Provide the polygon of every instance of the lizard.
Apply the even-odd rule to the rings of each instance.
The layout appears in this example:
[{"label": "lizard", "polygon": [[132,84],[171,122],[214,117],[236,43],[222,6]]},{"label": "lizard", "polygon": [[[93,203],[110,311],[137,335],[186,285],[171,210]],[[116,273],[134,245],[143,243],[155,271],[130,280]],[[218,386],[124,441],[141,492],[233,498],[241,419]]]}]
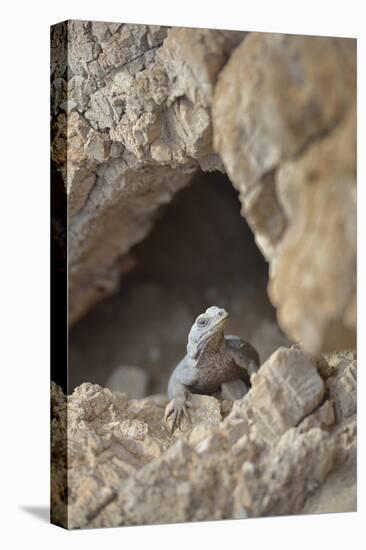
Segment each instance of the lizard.
[{"label": "lizard", "polygon": [[211,306],[203,313],[198,316],[192,326],[188,336],[187,353],[174,369],[168,383],[168,397],[170,401],[165,409],[165,422],[171,417],[172,421],[170,430],[172,435],[176,426],[180,428],[181,420],[185,417],[190,420],[188,409],[192,406],[189,400],[190,394],[202,394],[211,395],[220,390],[226,383],[250,386],[250,376],[258,370],[260,362],[258,353],[252,345],[237,336],[224,335],[224,329],[230,316],[225,309],[215,306]]}]

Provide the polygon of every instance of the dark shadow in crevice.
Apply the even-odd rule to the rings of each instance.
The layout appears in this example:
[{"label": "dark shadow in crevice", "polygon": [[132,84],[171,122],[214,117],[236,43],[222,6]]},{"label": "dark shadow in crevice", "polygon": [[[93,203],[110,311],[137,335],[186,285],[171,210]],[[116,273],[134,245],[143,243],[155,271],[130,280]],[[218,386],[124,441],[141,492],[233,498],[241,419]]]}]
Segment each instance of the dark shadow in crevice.
[{"label": "dark shadow in crevice", "polygon": [[263,360],[285,341],[277,326],[274,310],[267,296],[268,266],[255,243],[253,234],[240,212],[241,207],[237,193],[226,176],[219,173],[201,173],[162,210],[150,235],[132,250],[137,266],[121,279],[121,291],[100,303],[70,330],[70,365],[69,376],[70,390],[80,383],[88,381],[104,385],[113,369],[121,365],[133,365],[144,368],[151,376],[150,393],[165,392],[168,375],[185,353],[188,332],[196,316],[212,304],[224,307],[231,313],[228,333],[237,334],[256,345]]}]

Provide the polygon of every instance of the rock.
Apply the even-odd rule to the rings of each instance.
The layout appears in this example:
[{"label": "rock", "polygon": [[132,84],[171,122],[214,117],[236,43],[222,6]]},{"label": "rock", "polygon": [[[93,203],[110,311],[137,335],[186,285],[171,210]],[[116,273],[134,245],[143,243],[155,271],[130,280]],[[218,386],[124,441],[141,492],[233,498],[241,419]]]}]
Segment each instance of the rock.
[{"label": "rock", "polygon": [[252,388],[246,397],[235,403],[232,411],[226,419],[229,423],[233,417],[241,417],[254,423],[264,441],[268,443],[273,443],[290,428],[296,426],[303,418],[311,413],[322,401],[324,394],[324,384],[316,369],[315,362],[306,354],[299,349],[278,348],[260,368],[258,372],[251,377]]},{"label": "rock", "polygon": [[320,354],[320,355],[313,356],[316,362],[316,367],[318,372],[321,377],[325,380],[334,373],[334,370],[327,360],[326,357]]},{"label": "rock", "polygon": [[[220,73],[213,100],[214,145],[232,182],[240,193],[243,214],[252,228],[258,245],[270,264],[269,296],[277,311],[277,317],[281,327],[291,339],[301,342],[308,351],[316,352],[351,347],[355,345],[356,311],[355,307],[356,285],[356,170],[355,121],[356,67],[355,40],[262,33],[251,33],[236,49]],[[342,250],[342,263],[338,258]]]},{"label": "rock", "polygon": [[68,489],[68,466],[67,453],[68,441],[67,402],[67,398],[59,387],[53,382],[51,382],[51,412],[50,457],[51,505],[51,509],[50,518],[52,523],[60,526],[67,527],[68,523],[68,513],[66,497]]},{"label": "rock", "polygon": [[[231,406],[226,398],[221,403],[213,396],[192,396],[192,424],[186,423],[172,437],[163,418],[167,400],[162,395],[139,398],[93,384],[83,383],[67,398],[54,383],[51,391],[52,521],[71,528],[194,521],[297,513],[310,507],[325,511],[324,499],[335,486],[348,504],[355,501],[356,427],[356,355],[349,351],[319,357],[319,353],[355,347],[356,323],[356,63],[355,40],[265,33],[249,33],[99,22],[69,21],[52,28],[52,169],[55,198],[67,196],[68,232],[69,320],[73,323],[99,300],[117,289],[121,275],[135,265],[130,249],[148,235],[161,208],[201,170],[224,170],[240,194],[242,213],[253,230],[257,244],[269,263],[269,295],[284,333],[302,347],[281,348],[271,355],[252,378],[252,388]],[[66,229],[55,208],[54,233],[66,243]],[[274,333],[274,327],[262,326],[259,340]]]},{"label": "rock", "polygon": [[[277,190],[286,205],[286,215],[292,222],[284,237],[276,264],[276,271],[270,284],[269,295],[277,309],[279,322],[293,338],[301,341],[311,351],[325,351],[349,348],[355,346],[356,314],[355,304],[356,290],[356,184],[355,161],[355,113],[351,112],[344,116],[343,123],[338,126],[315,147],[311,147],[297,160],[284,163],[277,173]],[[337,251],[342,251],[342,263],[337,260]],[[322,217],[320,212],[330,212],[326,217]],[[312,183],[314,189],[309,196]],[[312,204],[309,210],[310,199]]]},{"label": "rock", "polygon": [[[75,389],[69,401],[71,409],[78,409],[78,419],[84,420],[89,422],[99,417],[104,413],[108,411],[113,399],[112,394],[110,390],[90,383],[84,383]],[[124,396],[122,400],[125,404]]]},{"label": "rock", "polygon": [[237,418],[234,418],[227,421],[223,424],[223,430],[228,440],[229,445],[233,446],[238,440],[244,436],[250,435],[250,428],[249,423],[245,420]]},{"label": "rock", "polygon": [[[178,440],[167,452],[164,458],[155,460],[139,471],[138,475],[132,476],[127,484],[123,485],[115,511],[119,509],[120,524],[131,525],[171,523],[203,520],[209,517],[217,519],[222,519],[228,498],[227,484],[222,479],[222,486],[212,483],[213,468],[206,460],[202,458],[186,443]],[[221,507],[217,506],[217,502],[221,502]]]},{"label": "rock", "polygon": [[[299,151],[309,139],[325,130],[344,115],[354,94],[355,74],[355,40],[265,33],[251,33],[233,53],[219,76],[213,103],[213,115],[215,138],[215,147],[220,153],[231,180],[240,190],[247,191],[263,176],[269,173],[284,159],[290,157]],[[241,154],[234,153],[234,146],[238,146]],[[314,64],[314,56],[321,62]],[[339,78],[341,71],[343,78]]]},{"label": "rock", "polygon": [[119,499],[128,523],[138,525],[144,523],[154,524],[161,523],[164,517],[171,522],[182,521],[186,514],[186,509],[189,504],[189,498],[183,482],[178,489],[179,475],[182,481],[186,477],[194,459],[194,451],[190,446],[182,441],[177,441],[166,454],[163,460],[157,459],[138,472],[138,476],[131,477],[129,481],[124,487]]},{"label": "rock", "polygon": [[213,433],[208,437],[202,440],[196,445],[195,449],[199,455],[211,455],[214,453],[219,453],[223,449],[225,445],[225,441],[223,437],[220,433]]},{"label": "rock", "polygon": [[318,427],[324,430],[328,429],[335,424],[335,415],[333,401],[327,400],[313,413],[304,419],[299,425],[299,431],[303,433],[315,427]]},{"label": "rock", "polygon": [[126,394],[132,399],[137,399],[146,397],[149,380],[148,374],[144,369],[134,366],[120,366],[113,371],[106,382],[106,387],[112,390],[116,390]]},{"label": "rock", "polygon": [[248,517],[258,517],[299,513],[308,495],[312,493],[324,482],[334,463],[335,457],[335,443],[328,438],[327,434],[318,428],[314,428],[304,434],[299,434],[296,428],[291,428],[280,439],[260,463],[245,462],[242,467],[239,483],[235,490],[234,497],[234,517],[241,518],[243,509]]},{"label": "rock", "polygon": [[352,350],[343,350],[340,352],[336,352],[331,354],[327,354],[325,356],[330,368],[329,376],[332,375],[334,376],[350,363],[357,360],[357,355],[356,351]]},{"label": "rock", "polygon": [[118,288],[121,264],[126,264],[126,256],[131,248],[149,233],[159,208],[170,201],[174,194],[190,182],[192,176],[200,167],[209,170],[222,169],[222,161],[213,151],[210,106],[217,75],[233,49],[246,36],[244,32],[123,24],[117,25],[113,32],[102,22],[70,21],[52,27],[52,158],[54,171],[62,176],[59,186],[65,185],[68,201],[69,321],[73,322],[98,301]]},{"label": "rock", "polygon": [[68,192],[69,318],[72,324],[98,301],[118,288],[121,273],[132,268],[130,249],[150,233],[158,211],[183,187],[187,185],[198,170],[224,170],[240,194],[242,213],[252,228],[257,244],[270,264],[269,297],[276,308],[279,325],[291,341],[300,341],[309,352],[332,351],[356,346],[356,43],[353,39],[150,26],[146,25],[118,24],[113,32],[101,22],[70,21],[53,27],[52,36],[52,172],[58,193]]},{"label": "rock", "polygon": [[356,361],[354,360],[343,365],[336,376],[329,379],[327,385],[331,396],[335,403],[336,414],[338,419],[349,417],[356,413],[357,403],[357,372]]},{"label": "rock", "polygon": [[[213,396],[196,395],[192,397],[192,424],[186,424],[171,437],[164,420],[166,396],[153,396],[142,399],[129,399],[125,394],[88,383],[82,384],[67,399],[54,383],[51,388],[52,518],[57,524],[74,528],[168,523],[300,513],[304,510],[319,509],[327,511],[326,498],[337,490],[345,497],[335,506],[328,501],[330,509],[338,511],[349,508],[355,500],[356,460],[356,418],[348,405],[354,397],[354,387],[346,383],[354,367],[354,354],[344,355],[342,364],[339,359],[328,355],[329,364],[341,364],[337,377],[327,379],[332,397],[323,401],[324,385],[316,370],[316,362],[298,348],[279,348],[259,370],[247,395],[234,403],[231,413],[222,421],[220,414],[220,402]],[[337,396],[338,391],[340,415],[334,415],[333,401]]]},{"label": "rock", "polygon": [[180,437],[182,433],[192,430],[192,425],[198,424],[204,426],[214,426],[219,424],[221,420],[220,402],[213,397],[204,395],[195,395],[193,394],[190,399],[192,406],[189,411],[191,422],[187,421],[187,419],[183,417],[180,427],[180,431],[174,431],[174,437]]}]

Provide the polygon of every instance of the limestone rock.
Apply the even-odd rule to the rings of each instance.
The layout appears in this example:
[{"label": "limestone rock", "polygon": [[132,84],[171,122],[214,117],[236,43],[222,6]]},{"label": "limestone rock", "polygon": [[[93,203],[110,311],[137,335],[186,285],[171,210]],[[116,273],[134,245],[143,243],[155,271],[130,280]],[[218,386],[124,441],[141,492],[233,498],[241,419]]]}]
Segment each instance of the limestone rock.
[{"label": "limestone rock", "polygon": [[233,53],[219,76],[213,100],[214,145],[231,180],[240,193],[243,214],[253,229],[257,243],[270,263],[269,295],[277,311],[279,323],[289,337],[302,343],[309,351],[332,350],[354,346],[356,321],[356,147],[355,106],[356,84],[355,40],[262,33],[251,33]]},{"label": "limestone rock", "polygon": [[59,387],[53,382],[51,382],[51,421],[50,454],[50,461],[51,473],[50,477],[51,485],[51,499],[52,503],[50,516],[52,523],[65,527],[68,525],[68,521],[67,502],[66,497],[68,489],[68,468],[67,451],[68,441],[67,402],[67,398]]},{"label": "limestone rock", "polygon": [[[72,21],[54,27],[52,39],[52,171],[57,195],[66,188],[68,200],[69,310],[71,323],[118,286],[120,275],[135,265],[130,250],[149,233],[159,212],[199,169],[225,171],[240,194],[243,214],[253,229],[257,243],[270,265],[269,293],[282,329],[305,348],[278,349],[261,367],[248,394],[231,405],[212,396],[193,396],[192,424],[182,423],[182,431],[171,436],[163,418],[167,400],[164,395],[139,398],[86,382],[67,397],[53,383],[51,403],[52,519],[71,528],[206,520],[292,513],[323,506],[330,487],[355,497],[356,432],[356,355],[350,351],[318,357],[318,352],[354,346],[356,322],[356,112],[355,108],[356,70],[355,40],[347,39],[195,29],[173,29],[161,26]],[[56,214],[53,222],[56,235],[65,242],[66,232]],[[273,333],[273,327],[264,326],[260,339]],[[68,48],[63,47],[68,33]]]},{"label": "limestone rock", "polygon": [[[317,37],[264,33],[251,33],[233,53],[219,77],[213,105],[213,114],[216,149],[220,152],[231,179],[238,188],[248,192],[254,183],[275,168],[283,160],[299,152],[309,140],[342,118],[354,96],[355,41],[346,39],[332,39]],[[235,153],[235,146],[240,147],[240,154]],[[343,78],[338,78],[341,70]]]},{"label": "limestone rock", "polygon": [[293,348],[279,348],[260,368],[258,372],[251,377],[252,388],[246,397],[235,403],[232,411],[227,418],[227,422],[236,417],[242,417],[255,424],[258,431],[265,442],[272,443],[276,441],[290,428],[298,425],[301,420],[312,412],[322,401],[324,394],[324,384],[316,369],[315,362],[306,354],[299,349]]},{"label": "limestone rock", "polygon": [[242,466],[241,477],[234,495],[235,505],[235,517],[243,517],[243,510],[248,517],[255,517],[298,513],[300,511],[308,495],[315,491],[325,480],[335,461],[335,443],[328,438],[327,434],[318,428],[314,428],[304,434],[299,434],[295,428],[291,428],[281,438],[278,442],[264,458],[264,462],[254,464],[246,461]]},{"label": "limestone rock", "polygon": [[324,430],[328,429],[333,426],[334,426],[336,418],[335,419],[334,403],[330,400],[326,400],[315,412],[305,418],[299,425],[299,429],[301,433],[308,431],[314,427],[318,427]]},{"label": "limestone rock", "polygon": [[327,384],[330,394],[335,403],[335,408],[338,419],[350,417],[356,413],[357,403],[357,372],[356,359],[350,362],[345,364],[338,371],[337,375],[328,379]]},{"label": "limestone rock", "polygon": [[[206,170],[223,169],[221,159],[213,153],[210,106],[217,75],[235,46],[242,40],[246,33],[237,32],[127,24],[112,25],[102,22],[70,21],[52,28],[52,157],[54,169],[62,176],[68,197],[69,243],[69,318],[72,323],[102,297],[116,290],[121,270],[129,268],[127,255],[132,246],[143,239],[150,231],[158,208],[170,201],[174,193],[189,183],[193,173],[200,167]],[[61,47],[67,36],[68,44]]]},{"label": "limestone rock", "polygon": [[221,419],[220,402],[213,397],[204,395],[193,395],[190,399],[192,406],[189,410],[191,421],[190,423],[186,418],[182,419],[179,431],[174,431],[174,437],[180,437],[182,432],[184,433],[191,430],[193,425],[198,424],[203,427],[218,425]]},{"label": "limestone rock", "polygon": [[[278,171],[276,180],[278,193],[285,208],[285,214],[291,224],[285,234],[280,247],[269,289],[269,296],[276,307],[279,321],[289,335],[301,341],[312,351],[346,349],[355,345],[356,315],[356,165],[355,151],[356,125],[355,113],[351,111],[335,129],[315,146],[311,147],[298,159],[284,163]],[[343,258],[339,262],[340,252]]]},{"label": "limestone rock", "polygon": [[[159,395],[130,400],[125,394],[88,383],[82,384],[67,399],[56,385],[52,384],[52,471],[52,519],[59,524],[71,528],[170,523],[297,513],[318,507],[326,512],[326,495],[332,495],[332,487],[342,494],[348,510],[355,498],[356,434],[356,418],[348,404],[354,399],[354,388],[347,381],[354,366],[354,354],[345,355],[342,360],[328,355],[329,364],[338,365],[337,376],[329,376],[326,383],[338,393],[341,415],[334,415],[335,396],[322,402],[324,384],[316,369],[316,362],[298,348],[279,348],[259,370],[249,391],[242,399],[234,402],[233,410],[222,420],[220,403],[215,397],[200,395],[192,396],[192,424],[184,424],[172,437],[163,418],[168,397]],[[343,510],[341,501],[337,501],[337,511]]]},{"label": "limestone rock", "polygon": [[[226,31],[80,21],[70,21],[54,27],[52,37],[52,168],[56,186],[66,188],[68,196],[69,318],[72,323],[99,300],[118,289],[120,275],[133,267],[130,250],[150,232],[159,209],[190,181],[196,170],[224,170],[240,194],[243,215],[251,226],[257,243],[270,265],[269,297],[276,308],[281,328],[291,340],[300,341],[307,350],[314,352],[344,349],[355,345],[356,315],[356,59],[355,39]],[[67,48],[61,46],[67,34],[69,40]]]}]

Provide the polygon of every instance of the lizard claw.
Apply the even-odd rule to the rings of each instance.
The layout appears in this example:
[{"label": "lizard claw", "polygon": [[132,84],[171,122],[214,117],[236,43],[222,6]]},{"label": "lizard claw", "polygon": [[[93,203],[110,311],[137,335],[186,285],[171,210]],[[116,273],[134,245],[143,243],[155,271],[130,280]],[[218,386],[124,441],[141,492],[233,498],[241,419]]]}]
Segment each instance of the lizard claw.
[{"label": "lizard claw", "polygon": [[188,409],[193,405],[190,402],[185,400],[184,398],[179,397],[174,399],[168,404],[166,408],[164,417],[167,424],[169,417],[172,417],[172,421],[170,429],[170,433],[172,434],[177,426],[181,430],[181,422],[184,417],[191,423],[191,420]]}]

